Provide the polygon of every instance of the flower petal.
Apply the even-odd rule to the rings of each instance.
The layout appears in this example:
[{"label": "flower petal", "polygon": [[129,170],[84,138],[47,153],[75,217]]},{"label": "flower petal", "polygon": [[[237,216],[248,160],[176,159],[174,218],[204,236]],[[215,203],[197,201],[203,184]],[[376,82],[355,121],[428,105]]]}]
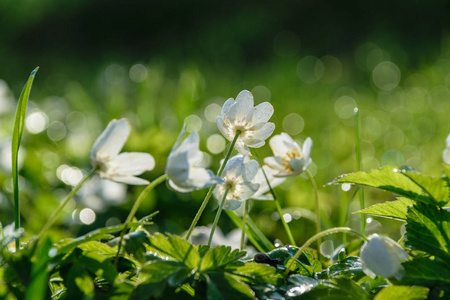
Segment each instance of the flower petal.
[{"label": "flower petal", "polygon": [[107,173],[113,174],[117,174],[122,176],[133,175],[137,175],[141,174],[146,171],[149,171],[153,169],[155,165],[155,160],[150,154],[141,152],[126,152],[120,154],[107,164]]},{"label": "flower petal", "polygon": [[138,177],[132,176],[127,176],[116,174],[110,174],[102,172],[100,172],[100,174],[101,178],[106,179],[117,182],[132,185],[146,185],[150,183],[146,180]]},{"label": "flower petal", "polygon": [[254,112],[252,124],[253,123],[267,122],[270,119],[273,114],[274,110],[272,105],[268,102],[265,102],[258,105],[254,108]]},{"label": "flower petal", "polygon": [[266,140],[269,136],[271,136],[275,128],[275,124],[271,122],[267,122],[263,127],[259,129],[254,132],[254,139],[258,140],[262,140],[262,141]]},{"label": "flower petal", "polygon": [[100,163],[109,161],[113,158],[120,152],[124,145],[129,135],[130,131],[130,127],[129,123],[127,119],[122,119],[118,120],[114,119],[108,124],[106,128],[95,141],[93,146],[90,152],[90,158],[92,166],[96,166]]}]

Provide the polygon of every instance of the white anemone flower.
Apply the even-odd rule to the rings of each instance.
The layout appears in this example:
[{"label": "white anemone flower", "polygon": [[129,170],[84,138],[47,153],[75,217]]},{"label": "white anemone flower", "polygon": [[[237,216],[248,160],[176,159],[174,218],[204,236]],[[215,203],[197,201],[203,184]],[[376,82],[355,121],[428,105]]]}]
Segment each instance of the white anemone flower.
[{"label": "white anemone flower", "polygon": [[118,120],[114,119],[108,125],[95,142],[90,153],[90,158],[92,166],[99,167],[99,173],[101,178],[117,182],[134,185],[145,185],[150,182],[141,178],[135,177],[135,175],[139,175],[146,171],[152,170],[155,165],[155,161],[151,154],[139,152],[130,152],[120,153],[130,133],[130,125],[127,119],[122,119]]},{"label": "white anemone flower", "polygon": [[[271,187],[273,188],[283,183],[286,179],[286,177],[276,177],[274,176],[276,172],[275,170],[265,165],[261,168],[259,168],[257,173],[253,181],[259,184],[259,188],[255,194],[250,198],[257,200],[274,200],[272,193],[267,193],[270,191],[269,184],[266,182],[269,181]],[[264,175],[265,172],[267,179],[267,181]],[[264,174],[263,172],[264,169]]]},{"label": "white anemone flower", "polygon": [[444,163],[450,165],[450,136],[449,134],[446,140],[446,149],[444,150],[442,155]]},{"label": "white anemone flower", "polygon": [[254,107],[253,95],[248,90],[242,90],[235,99],[231,98],[226,101],[222,107],[221,116],[217,117],[216,122],[219,129],[223,136],[231,142],[234,138],[238,130],[242,131],[235,144],[235,149],[240,153],[244,155],[251,155],[249,147],[256,148],[262,147],[265,143],[265,141],[273,132],[275,128],[274,124],[268,121],[273,113],[273,106],[268,102],[262,103]]},{"label": "white anemone flower", "polygon": [[292,176],[299,175],[307,169],[312,161],[310,157],[313,141],[308,137],[305,141],[302,149],[287,133],[282,133],[273,137],[272,137],[269,143],[274,155],[275,156],[265,158],[264,161],[267,165],[276,171],[275,176]]},{"label": "white anemone flower", "polygon": [[369,241],[364,243],[361,249],[360,254],[363,271],[374,279],[376,275],[386,278],[394,277],[398,280],[401,280],[404,270],[401,262],[409,258],[405,250],[393,240],[387,237],[379,236],[374,234],[369,237]]},{"label": "white anemone flower", "polygon": [[214,193],[215,198],[220,202],[222,200],[227,188],[229,188],[223,208],[226,210],[235,210],[239,208],[243,202],[251,197],[259,188],[259,184],[252,182],[257,173],[258,169],[258,164],[255,160],[251,160],[238,155],[229,159],[223,171],[222,178],[224,182],[216,186]]},{"label": "white anemone flower", "polygon": [[198,166],[202,159],[203,155],[199,148],[199,136],[196,131],[192,131],[190,135],[180,143],[180,141],[184,134],[186,126],[185,125],[177,141],[172,149],[167,161],[166,172],[169,178],[169,185],[178,192],[190,192],[196,189],[200,189],[211,186],[217,183],[224,182],[219,177],[214,175],[213,171]]}]

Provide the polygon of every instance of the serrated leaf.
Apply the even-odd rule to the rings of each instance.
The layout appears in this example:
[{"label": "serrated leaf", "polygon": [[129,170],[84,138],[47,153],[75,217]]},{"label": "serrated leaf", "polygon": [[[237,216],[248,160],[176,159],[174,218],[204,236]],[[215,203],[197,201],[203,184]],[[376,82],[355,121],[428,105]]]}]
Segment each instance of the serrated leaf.
[{"label": "serrated leaf", "polygon": [[289,283],[293,284],[293,286],[289,286],[289,288],[286,292],[286,296],[291,297],[296,297],[308,292],[314,288],[315,287],[319,285],[318,281],[314,279],[309,277],[296,274],[290,276],[287,280]]},{"label": "serrated leaf", "polygon": [[377,293],[374,300],[395,299],[410,300],[418,300],[427,299],[429,289],[425,287],[417,286],[390,286],[384,288]]},{"label": "serrated leaf", "polygon": [[406,176],[423,189],[427,194],[431,196],[435,203],[442,207],[444,205],[449,201],[450,192],[450,188],[448,182],[445,178],[437,178],[419,173],[419,172],[404,171],[403,174]]},{"label": "serrated leaf", "polygon": [[421,285],[430,287],[437,286],[446,287],[450,286],[450,269],[449,265],[437,260],[432,260],[428,258],[418,258],[413,260],[402,263],[404,270],[404,275],[399,284],[416,285]]},{"label": "serrated leaf", "polygon": [[224,273],[215,272],[207,274],[207,300],[217,300],[240,299],[254,299],[254,293],[250,287],[243,282],[237,279],[231,275]]},{"label": "serrated leaf", "polygon": [[438,256],[445,260],[450,261],[450,212],[443,209],[440,209],[435,206],[420,204],[408,208],[406,230],[407,244],[413,248],[427,252],[432,255]]},{"label": "serrated leaf", "polygon": [[219,246],[209,250],[204,256],[201,262],[200,271],[204,272],[208,270],[216,269],[232,262],[236,261],[245,256],[246,253],[242,251],[236,250],[231,251],[231,247],[223,246]]},{"label": "serrated leaf", "polygon": [[402,196],[428,204],[434,204],[434,199],[430,196],[424,193],[421,187],[416,184],[407,177],[397,168],[390,166],[386,166],[379,169],[371,170],[367,172],[356,172],[342,175],[329,184],[351,183],[363,185],[380,189],[398,194]]},{"label": "serrated leaf", "polygon": [[382,203],[376,204],[359,211],[353,213],[358,213],[369,214],[375,216],[383,217],[388,218],[405,221],[406,219],[407,211],[408,207],[416,203],[415,201],[404,197],[400,197],[394,201],[389,201]]},{"label": "serrated leaf", "polygon": [[276,284],[278,278],[274,276],[276,272],[275,268],[265,264],[261,264],[253,262],[248,262],[241,265],[229,265],[225,267],[225,271],[232,274],[237,276],[243,281],[248,283],[255,284],[258,282],[269,284]]},{"label": "serrated leaf", "polygon": [[145,264],[142,268],[140,272],[142,274],[149,275],[142,278],[147,282],[158,282],[167,279],[172,275],[183,269],[186,269],[185,265],[180,262],[174,261],[152,261],[152,262]]},{"label": "serrated leaf", "polygon": [[361,264],[359,257],[349,256],[342,261],[333,265],[328,268],[328,275],[330,278],[337,277],[342,277],[351,278],[354,280],[358,280],[366,275],[364,274]]},{"label": "serrated leaf", "polygon": [[170,257],[184,264],[189,268],[193,269],[198,267],[200,260],[200,256],[195,247],[185,240],[177,236],[170,234],[166,236],[157,232],[155,235],[150,238],[151,245],[160,251],[166,254]]}]

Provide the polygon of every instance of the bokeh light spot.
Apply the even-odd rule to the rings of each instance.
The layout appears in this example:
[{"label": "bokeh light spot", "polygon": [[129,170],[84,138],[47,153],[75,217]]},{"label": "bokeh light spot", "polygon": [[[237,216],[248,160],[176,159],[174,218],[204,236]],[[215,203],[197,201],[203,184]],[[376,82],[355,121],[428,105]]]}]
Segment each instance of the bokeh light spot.
[{"label": "bokeh light spot", "polygon": [[148,72],[147,67],[142,64],[134,64],[130,69],[129,73],[130,79],[134,82],[138,83],[142,82],[147,78]]},{"label": "bokeh light spot", "polygon": [[401,77],[401,72],[399,68],[393,63],[388,61],[385,61],[378,64],[374,69],[372,73],[372,79],[374,84],[380,89],[385,91],[389,91],[397,87],[400,81]]},{"label": "bokeh light spot", "polygon": [[296,135],[302,132],[304,128],[304,120],[300,115],[295,113],[291,113],[286,116],[283,120],[282,127],[283,125],[283,130],[290,135]]},{"label": "bokeh light spot", "polygon": [[222,135],[216,134],[214,134],[207,138],[207,150],[214,154],[218,154],[225,150],[225,140]]},{"label": "bokeh light spot", "polygon": [[92,224],[95,220],[96,219],[96,215],[94,211],[92,209],[88,208],[85,208],[81,210],[79,216],[81,222],[87,225],[88,225]]}]

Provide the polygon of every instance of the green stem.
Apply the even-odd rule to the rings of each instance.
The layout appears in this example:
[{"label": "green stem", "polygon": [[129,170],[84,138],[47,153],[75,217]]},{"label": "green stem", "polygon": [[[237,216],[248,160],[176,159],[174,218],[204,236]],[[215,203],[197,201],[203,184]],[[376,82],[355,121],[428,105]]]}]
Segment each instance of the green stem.
[{"label": "green stem", "polygon": [[[314,195],[315,200],[316,220],[316,234],[319,234],[321,230],[320,221],[320,207],[318,191],[317,186],[315,180],[313,176],[309,170],[306,170],[305,172],[311,184]],[[317,244],[318,258],[320,254],[320,247],[321,241],[320,237],[317,241]]]},{"label": "green stem", "polygon": [[64,208],[68,203],[75,195],[86,181],[91,177],[92,177],[97,170],[97,168],[93,168],[89,173],[84,176],[82,180],[78,183],[66,197],[58,207],[55,212],[51,215],[47,222],[42,229],[37,238],[39,240],[46,234],[48,230],[54,223],[57,220]]},{"label": "green stem", "polygon": [[241,252],[244,248],[245,238],[245,230],[246,226],[247,218],[249,207],[249,201],[251,200],[245,200],[244,203],[245,201],[244,213],[242,223],[242,230],[241,241],[240,248]]},{"label": "green stem", "polygon": [[125,234],[128,229],[128,225],[133,219],[141,203],[147,196],[150,191],[155,187],[166,180],[168,176],[164,174],[159,177],[151,182],[140,194],[129,213],[129,214],[124,224],[125,225],[120,234],[120,240],[119,238],[118,248],[114,264],[117,266],[118,261],[123,240]]},{"label": "green stem", "polygon": [[262,167],[264,165],[263,164],[258,152],[255,149],[255,153],[259,161],[261,168],[262,172],[269,187],[269,189],[274,199],[275,204],[278,212],[279,213],[282,224],[287,234],[290,244],[296,246],[296,244],[289,226],[285,220],[282,211],[280,204],[274,192],[268,179],[267,175]]},{"label": "green stem", "polygon": [[[356,107],[354,110],[355,123],[355,127],[356,149],[356,153],[357,167],[358,171],[362,171],[362,156],[361,145],[360,126],[359,109]],[[361,211],[365,208],[364,199],[364,192],[362,187],[359,192],[360,206]],[[365,234],[365,228],[366,224],[365,219],[365,214],[361,214],[360,224],[361,226],[361,233]]]},{"label": "green stem", "polygon": [[214,221],[209,238],[207,246],[208,245],[210,248],[212,240],[216,227],[222,211],[223,209],[224,204],[226,201],[226,197],[229,191],[230,187],[229,185],[228,185],[225,192],[215,217]]},{"label": "green stem", "polygon": [[[187,240],[189,239],[202,214],[208,203],[213,193],[216,186],[217,185],[213,185],[209,190],[204,199],[200,207],[189,228],[185,238]],[[233,150],[237,140],[242,131],[238,130],[236,133],[234,138],[230,146],[223,162],[218,171],[217,176],[221,176],[225,166],[229,159]]]},{"label": "green stem", "polygon": [[298,258],[306,247],[307,247],[315,241],[327,235],[339,233],[348,233],[353,234],[357,236],[366,241],[368,241],[368,238],[364,235],[356,231],[355,231],[348,227],[336,227],[326,230],[325,230],[313,236],[304,243],[297,251],[295,255],[291,260],[285,271],[283,278],[286,279],[294,263]]}]

